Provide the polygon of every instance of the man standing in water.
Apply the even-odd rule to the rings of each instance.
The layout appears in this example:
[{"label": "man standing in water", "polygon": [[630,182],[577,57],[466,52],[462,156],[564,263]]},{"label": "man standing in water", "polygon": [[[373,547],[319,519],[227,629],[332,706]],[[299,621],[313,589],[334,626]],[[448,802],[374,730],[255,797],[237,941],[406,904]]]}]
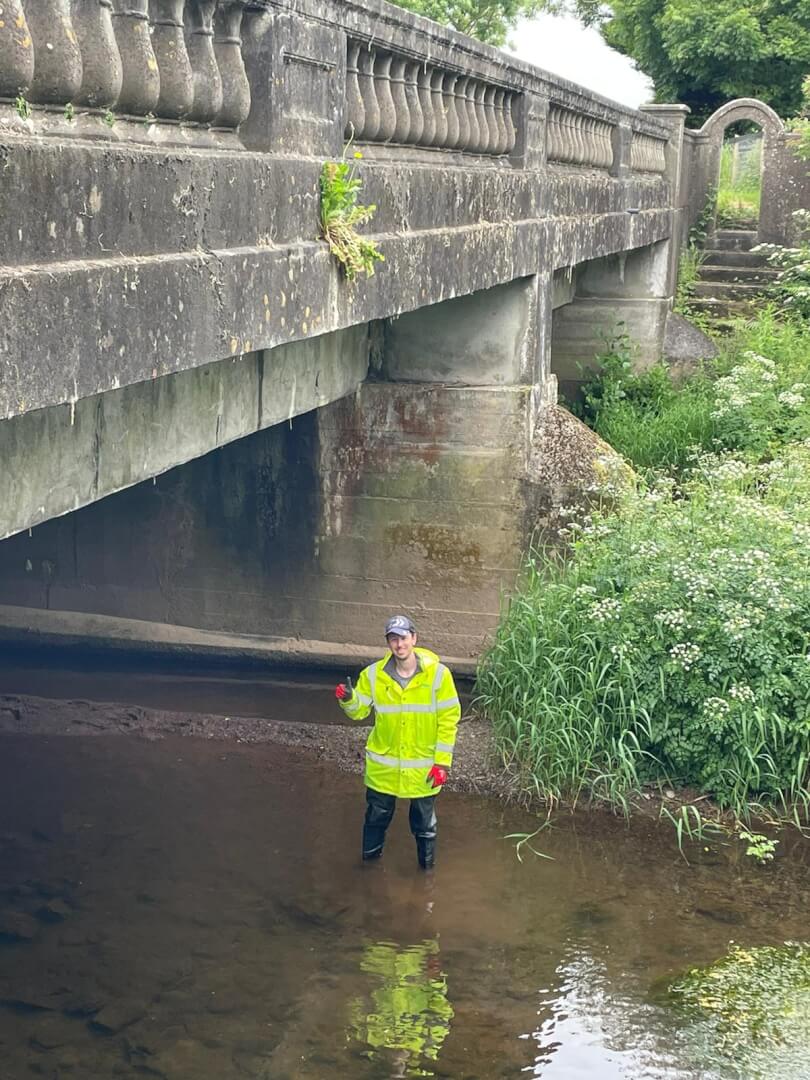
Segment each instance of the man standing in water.
[{"label": "man standing in water", "polygon": [[384,630],[390,653],[361,672],[356,689],[349,679],[336,687],[335,694],[343,711],[354,721],[363,721],[374,708],[375,722],[366,744],[366,811],[363,832],[362,853],[364,861],[379,858],[382,854],[386,831],[394,813],[397,797],[410,799],[409,824],[416,841],[419,864],[426,871],[434,866],[437,825],[435,797],[449,776],[461,708],[451,673],[433,652],[417,646],[416,627],[406,615],[396,615],[389,619]]}]

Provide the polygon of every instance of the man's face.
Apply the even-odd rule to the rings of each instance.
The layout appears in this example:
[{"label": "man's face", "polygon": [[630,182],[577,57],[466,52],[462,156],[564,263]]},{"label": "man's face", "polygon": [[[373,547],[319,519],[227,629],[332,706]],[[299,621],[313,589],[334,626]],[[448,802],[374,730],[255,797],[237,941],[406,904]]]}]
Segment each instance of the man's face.
[{"label": "man's face", "polygon": [[403,636],[396,634],[391,634],[387,635],[387,642],[392,653],[397,660],[407,660],[413,652],[416,642],[416,634],[409,632]]}]

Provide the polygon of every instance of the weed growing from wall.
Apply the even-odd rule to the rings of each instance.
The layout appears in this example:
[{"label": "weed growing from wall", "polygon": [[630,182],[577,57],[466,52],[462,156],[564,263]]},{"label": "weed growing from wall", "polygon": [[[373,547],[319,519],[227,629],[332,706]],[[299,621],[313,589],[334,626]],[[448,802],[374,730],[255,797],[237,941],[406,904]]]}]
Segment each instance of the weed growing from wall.
[{"label": "weed growing from wall", "polygon": [[363,205],[358,202],[363,182],[355,173],[355,164],[363,155],[359,151],[354,153],[354,160],[350,163],[344,158],[339,162],[328,162],[324,164],[320,179],[321,203],[321,234],[342,268],[348,281],[353,281],[359,276],[373,276],[376,261],[384,261],[384,257],[374,242],[363,237],[357,231],[357,226],[370,221],[376,210],[375,204]]}]

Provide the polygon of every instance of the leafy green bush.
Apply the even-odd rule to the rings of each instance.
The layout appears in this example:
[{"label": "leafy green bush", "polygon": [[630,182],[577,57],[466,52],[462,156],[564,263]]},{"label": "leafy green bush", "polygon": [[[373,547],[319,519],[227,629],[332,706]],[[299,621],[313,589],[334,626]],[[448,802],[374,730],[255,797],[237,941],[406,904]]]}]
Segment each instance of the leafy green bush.
[{"label": "leafy green bush", "polygon": [[763,455],[774,451],[786,443],[810,436],[810,333],[803,321],[779,319],[773,310],[764,309],[752,324],[742,324],[724,343],[723,354],[681,383],[674,383],[663,363],[635,373],[628,339],[619,338],[597,357],[591,376],[583,385],[583,401],[572,406],[577,414],[640,472],[665,470],[677,474],[688,468],[695,448],[737,450]]},{"label": "leafy green bush", "polygon": [[800,210],[793,213],[799,237],[798,246],[792,247],[770,244],[759,245],[754,250],[765,254],[770,265],[780,270],[772,290],[779,305],[784,312],[810,319],[810,210]]},{"label": "leafy green bush", "polygon": [[[370,220],[377,209],[375,205],[361,205],[358,201],[362,186],[362,180],[355,175],[355,166],[344,159],[339,162],[328,162],[324,164],[320,178],[321,200],[320,210],[322,235],[334,256],[341,265],[349,282],[360,275],[373,276],[375,261],[384,261],[384,255],[377,249],[376,244],[357,233],[357,226]],[[362,158],[362,154],[358,151],[354,155],[356,159]]]},{"label": "leafy green bush", "polygon": [[782,324],[768,311],[751,327],[736,334],[711,372],[675,389],[662,367],[634,376],[621,349],[606,355],[603,377],[587,387],[583,412],[600,434],[624,452],[635,466],[665,467],[679,473],[631,485],[608,484],[593,496],[607,496],[602,510],[580,521],[572,510],[567,530],[570,548],[565,559],[534,551],[521,588],[510,604],[479,672],[480,706],[491,717],[503,757],[522,771],[526,787],[546,799],[575,799],[585,793],[627,810],[631,796],[645,783],[692,784],[743,818],[756,803],[807,821],[810,814],[810,581],[803,554],[810,539],[810,330],[799,322]]},{"label": "leafy green bush", "polygon": [[551,564],[534,555],[524,586],[509,608],[479,674],[480,699],[507,759],[521,764],[532,787],[544,797],[577,798],[583,791],[625,807],[630,794],[649,781],[695,785],[741,816],[752,799],[780,808],[806,799],[810,738],[810,582],[801,552],[810,540],[810,447],[801,444],[765,465],[750,465],[739,457],[702,455],[676,494],[671,483],[610,492],[614,508],[571,528],[572,552],[567,562]]}]

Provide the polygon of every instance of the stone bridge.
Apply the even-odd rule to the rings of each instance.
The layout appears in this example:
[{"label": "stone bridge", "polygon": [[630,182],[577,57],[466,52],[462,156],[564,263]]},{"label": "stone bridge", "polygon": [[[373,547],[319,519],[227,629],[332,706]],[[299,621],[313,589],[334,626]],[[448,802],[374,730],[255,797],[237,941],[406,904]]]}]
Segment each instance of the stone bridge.
[{"label": "stone bridge", "polygon": [[[576,383],[579,367],[619,323],[632,335],[642,361],[659,355],[685,220],[683,107],[629,110],[384,2],[323,0],[6,0],[0,30],[0,516],[0,623],[172,639],[215,632],[366,645],[375,641],[384,612],[407,607],[431,641],[452,656],[477,654],[542,510],[549,422],[563,457],[579,445],[555,409],[558,383]],[[378,207],[369,231],[386,257],[374,277],[349,285],[319,237],[319,178],[324,161],[338,159],[349,139],[365,199]]]}]

